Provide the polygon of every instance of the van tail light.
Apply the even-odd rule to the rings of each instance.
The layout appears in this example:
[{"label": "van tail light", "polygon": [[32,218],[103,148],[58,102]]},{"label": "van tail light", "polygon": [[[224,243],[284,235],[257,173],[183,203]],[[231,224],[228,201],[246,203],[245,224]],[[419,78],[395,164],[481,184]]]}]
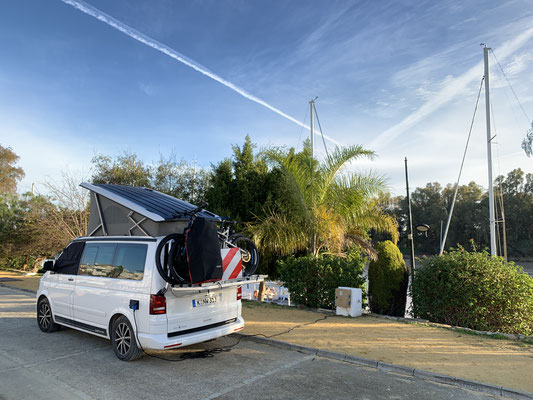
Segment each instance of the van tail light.
[{"label": "van tail light", "polygon": [[164,295],[157,295],[151,294],[150,297],[150,315],[165,314],[166,314],[166,299]]},{"label": "van tail light", "polygon": [[237,300],[241,300],[242,298],[242,286],[238,286],[237,290],[237,294],[236,298]]}]

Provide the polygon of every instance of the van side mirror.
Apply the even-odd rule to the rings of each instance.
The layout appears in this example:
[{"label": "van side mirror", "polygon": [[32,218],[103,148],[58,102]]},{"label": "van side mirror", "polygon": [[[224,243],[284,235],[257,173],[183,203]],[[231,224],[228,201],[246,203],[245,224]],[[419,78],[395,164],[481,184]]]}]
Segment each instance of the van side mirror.
[{"label": "van side mirror", "polygon": [[54,264],[54,260],[45,260],[42,267],[43,271],[53,271]]}]

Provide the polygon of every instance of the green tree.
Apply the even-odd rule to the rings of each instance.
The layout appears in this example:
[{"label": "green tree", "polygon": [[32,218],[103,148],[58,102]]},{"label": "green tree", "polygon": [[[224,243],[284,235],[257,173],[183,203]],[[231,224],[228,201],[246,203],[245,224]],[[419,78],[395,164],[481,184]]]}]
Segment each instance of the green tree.
[{"label": "green tree", "polygon": [[286,188],[286,200],[282,206],[268,211],[265,217],[261,217],[250,227],[256,242],[262,248],[281,255],[305,252],[316,257],[324,251],[341,254],[352,245],[360,245],[368,252],[373,254],[369,233],[371,229],[390,233],[395,241],[397,240],[397,228],[395,220],[384,212],[378,205],[378,195],[386,189],[382,177],[369,174],[342,173],[349,162],[363,157],[372,158],[374,153],[359,146],[335,149],[322,163],[312,157],[310,148],[307,144],[301,154],[293,151],[273,150],[268,153],[268,159],[281,173],[281,182]]},{"label": "green tree", "polygon": [[[484,246],[488,243],[488,201],[485,200],[487,195],[483,188],[472,181],[467,185],[459,185],[456,202],[446,243],[446,250],[458,245],[467,246],[472,240],[480,246]],[[447,215],[450,209],[455,188],[449,183],[443,191],[443,195],[446,208],[446,216],[444,220],[444,225],[447,220]]]},{"label": "green tree", "polygon": [[167,160],[161,156],[159,161],[153,169],[153,176],[151,180],[152,188],[161,192],[194,204],[199,204],[205,200],[206,196],[206,192],[209,186],[211,174],[209,171],[190,164],[184,160],[178,162],[174,156],[170,156]]},{"label": "green tree", "polygon": [[527,173],[525,178],[524,191],[525,194],[533,195],[533,173]]},{"label": "green tree", "polygon": [[16,155],[10,147],[4,147],[0,145],[0,193],[16,193],[17,184],[25,175],[23,169],[15,166],[20,157]]},{"label": "green tree", "polygon": [[516,195],[523,192],[524,184],[524,178],[525,174],[520,168],[512,170],[508,173],[506,177],[501,175],[496,178],[495,182],[497,186],[501,185],[502,192],[506,194]]},{"label": "green tree", "polygon": [[145,187],[150,188],[194,204],[198,204],[205,200],[207,190],[212,175],[209,171],[190,164],[184,160],[178,161],[173,154],[168,158],[161,157],[155,165],[148,165],[133,153],[126,152],[114,158],[106,155],[97,155],[92,159],[93,167],[93,174],[92,179],[93,183],[114,184]]},{"label": "green tree", "polygon": [[[415,245],[416,252],[435,254],[439,249],[439,244],[435,234],[440,231],[440,221],[446,222],[447,212],[447,205],[442,194],[442,187],[439,182],[428,183],[424,188],[416,188],[411,195],[412,207],[413,230],[417,224],[428,224],[430,227],[431,240],[427,240],[427,238],[422,236],[416,238]],[[405,212],[405,216],[407,216],[407,203],[404,199],[402,207]]]},{"label": "green tree", "polygon": [[368,274],[369,286],[369,302],[371,311],[375,313],[396,316],[404,316],[406,303],[408,280],[408,272],[402,254],[397,246],[390,241],[378,242],[376,248],[378,255],[376,260],[371,260],[369,266]]},{"label": "green tree", "polygon": [[[500,212],[503,205],[506,224],[506,231],[508,251],[509,255],[517,257],[533,255],[533,227],[531,223],[533,219],[533,193],[530,189],[533,174],[526,174],[520,169],[516,169],[509,172],[506,177],[501,175],[496,178],[496,183],[498,187],[496,193],[502,197],[496,196],[497,211]],[[498,224],[498,232],[502,235],[503,224]],[[498,245],[501,245],[501,240],[498,240]],[[503,204],[500,198],[503,197]]]},{"label": "green tree", "polygon": [[[413,228],[418,224],[428,224],[430,228],[429,235],[415,234],[415,251],[419,254],[438,254],[440,247],[441,223],[444,231],[456,186],[449,184],[443,188],[438,182],[428,183],[424,188],[416,188],[412,193],[412,210]],[[458,244],[467,245],[472,238],[481,246],[488,244],[488,227],[484,225],[484,215],[488,213],[487,203],[483,201],[487,196],[482,187],[473,182],[459,186],[453,215],[448,233],[445,250]],[[407,223],[407,202],[405,197],[401,197],[398,208],[394,210],[397,217]],[[409,244],[405,234],[400,241],[400,247],[405,254],[409,251]]]},{"label": "green tree", "polygon": [[53,224],[54,218],[51,214],[57,211],[56,206],[45,196],[34,196],[30,193],[18,196],[1,196],[0,201],[0,265],[15,268],[32,269],[39,260],[52,255],[63,248],[72,237],[65,235],[65,231],[59,226]]},{"label": "green tree", "polygon": [[[497,245],[499,254],[503,254],[503,237],[502,210],[504,209],[508,252],[510,257],[533,256],[533,227],[530,222],[533,218],[533,173],[526,174],[520,169],[516,169],[505,175],[501,175],[496,178],[494,187],[497,218]],[[478,248],[487,248],[490,244],[490,237],[488,194],[482,187],[474,182],[459,186],[453,215],[447,237],[445,251],[458,245],[467,246],[472,239]],[[436,254],[440,247],[440,228],[441,220],[444,228],[456,186],[449,184],[443,189],[439,183],[428,183],[425,188],[416,188],[412,194],[412,204],[413,226],[422,223],[429,224],[431,229],[428,237],[415,234],[415,249],[418,254]],[[394,215],[399,219],[407,219],[407,204],[404,196],[397,204],[389,198],[382,200],[382,206],[390,215]],[[400,247],[404,253],[408,252],[408,243],[404,235],[400,241]]]},{"label": "green tree", "polygon": [[105,155],[97,155],[92,160],[94,171],[92,178],[93,183],[100,184],[115,184],[137,186],[146,187],[150,187],[152,175],[151,168],[144,163],[136,154],[129,152],[125,152],[114,159]]},{"label": "green tree", "polygon": [[261,152],[253,153],[256,146],[247,134],[243,147],[233,145],[233,159],[226,159],[213,166],[211,185],[206,194],[210,210],[220,215],[229,216],[238,222],[237,229],[244,229],[247,223],[251,223],[258,216],[263,216],[265,209],[275,207],[276,203],[281,201],[283,188],[280,184],[280,175],[279,170],[269,168]]},{"label": "green tree", "polygon": [[26,210],[24,208],[18,196],[10,193],[1,194],[0,196],[0,259],[6,260],[13,246],[13,242],[16,242],[16,237],[17,229],[23,225]]}]

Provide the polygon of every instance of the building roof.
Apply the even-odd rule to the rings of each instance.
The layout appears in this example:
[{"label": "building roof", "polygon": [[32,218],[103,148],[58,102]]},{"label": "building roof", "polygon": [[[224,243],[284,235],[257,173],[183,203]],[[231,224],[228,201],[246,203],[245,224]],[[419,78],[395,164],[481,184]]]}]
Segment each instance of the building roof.
[{"label": "building roof", "polygon": [[[94,184],[83,182],[80,186],[93,192],[109,199],[127,208],[156,222],[171,221],[189,218],[186,213],[198,207],[187,202],[151,189],[146,188],[111,184]],[[202,210],[198,215],[210,219],[219,219],[217,215],[206,210]]]}]

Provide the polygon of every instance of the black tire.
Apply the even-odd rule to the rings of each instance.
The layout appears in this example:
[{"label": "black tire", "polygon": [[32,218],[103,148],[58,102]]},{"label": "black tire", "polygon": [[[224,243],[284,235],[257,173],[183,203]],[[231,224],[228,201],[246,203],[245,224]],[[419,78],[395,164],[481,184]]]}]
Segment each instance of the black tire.
[{"label": "black tire", "polygon": [[191,283],[188,278],[189,272],[185,242],[185,238],[182,234],[182,237],[175,240],[170,249],[168,260],[168,268],[171,275],[178,284],[186,284]]},{"label": "black tire", "polygon": [[159,273],[163,279],[167,282],[171,284],[177,284],[181,282],[177,279],[176,279],[173,273],[172,268],[169,268],[170,260],[166,259],[162,264],[161,259],[161,254],[167,244],[172,240],[177,241],[183,238],[183,235],[177,234],[169,234],[161,240],[156,250],[156,266]]},{"label": "black tire", "polygon": [[256,271],[259,264],[259,254],[256,246],[253,241],[244,235],[238,233],[230,236],[228,240],[231,244],[241,249],[241,257],[243,268],[243,276],[248,276],[253,275]]},{"label": "black tire", "polygon": [[39,300],[37,307],[37,322],[39,327],[41,331],[48,333],[56,331],[60,329],[60,325],[56,324],[54,321],[52,312],[50,304],[47,298],[45,296]]},{"label": "black tire", "polygon": [[118,358],[123,361],[132,361],[141,357],[143,353],[142,349],[138,346],[135,333],[128,319],[124,316],[120,316],[113,322],[111,334],[111,340],[114,352],[117,357]]}]

